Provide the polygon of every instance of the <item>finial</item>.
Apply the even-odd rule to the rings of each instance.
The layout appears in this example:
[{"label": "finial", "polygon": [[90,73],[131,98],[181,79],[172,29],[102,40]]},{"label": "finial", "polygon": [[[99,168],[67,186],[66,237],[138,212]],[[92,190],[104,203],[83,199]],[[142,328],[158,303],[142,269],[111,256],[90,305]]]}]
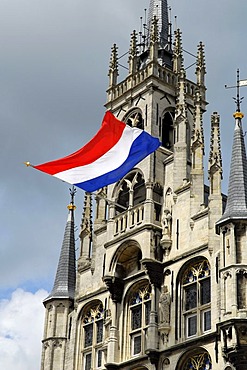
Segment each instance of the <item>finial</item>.
[{"label": "finial", "polygon": [[71,188],[69,188],[70,193],[71,197],[71,199],[70,204],[66,207],[70,210],[75,210],[76,208],[76,206],[74,204],[74,198],[77,191],[75,187],[74,186]]},{"label": "finial", "polygon": [[240,80],[240,73],[238,68],[237,71],[237,82],[236,86],[229,86],[225,85],[225,88],[228,89],[232,88],[236,88],[236,99],[234,96],[233,99],[236,104],[236,112],[233,114],[234,118],[243,118],[244,116],[240,109],[241,104],[244,98],[245,97],[241,97],[240,99],[240,87],[245,86],[247,86],[247,80]]}]

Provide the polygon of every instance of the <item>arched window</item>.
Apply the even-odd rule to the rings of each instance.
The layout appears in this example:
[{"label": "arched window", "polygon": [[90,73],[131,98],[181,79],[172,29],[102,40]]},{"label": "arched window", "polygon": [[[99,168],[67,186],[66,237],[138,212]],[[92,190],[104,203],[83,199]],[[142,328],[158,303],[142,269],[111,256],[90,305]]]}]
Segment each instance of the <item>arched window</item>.
[{"label": "arched window", "polygon": [[132,127],[136,127],[142,129],[144,128],[142,114],[140,109],[139,108],[135,108],[129,112],[124,116],[123,121],[128,125]]},{"label": "arched window", "polygon": [[162,146],[170,150],[173,150],[174,142],[174,133],[173,116],[171,112],[166,112],[162,120]]},{"label": "arched window", "polygon": [[182,313],[184,324],[184,334],[186,338],[197,336],[211,330],[211,293],[210,270],[209,262],[205,259],[202,259],[189,265],[183,274],[182,279]]},{"label": "arched window", "polygon": [[103,365],[103,359],[102,357],[103,353],[102,349],[103,339],[103,307],[102,303],[97,302],[86,309],[82,317],[82,353],[83,358],[82,361],[83,365],[82,370],[100,369]]},{"label": "arched window", "polygon": [[129,297],[128,304],[128,318],[129,340],[129,357],[140,355],[145,353],[146,329],[149,323],[149,319],[151,308],[151,292],[150,285],[146,282],[141,285],[137,286],[131,290]]},{"label": "arched window", "polygon": [[143,177],[141,173],[137,171],[133,171],[124,178],[119,185],[119,191],[118,196],[116,202],[116,213],[118,214],[123,212],[129,208],[131,208],[136,205],[142,203],[146,198],[146,193],[145,182]]},{"label": "arched window", "polygon": [[202,348],[198,348],[190,352],[188,352],[184,354],[179,362],[179,364],[176,369],[177,370],[211,370],[212,368],[212,363],[211,358],[208,352]]}]

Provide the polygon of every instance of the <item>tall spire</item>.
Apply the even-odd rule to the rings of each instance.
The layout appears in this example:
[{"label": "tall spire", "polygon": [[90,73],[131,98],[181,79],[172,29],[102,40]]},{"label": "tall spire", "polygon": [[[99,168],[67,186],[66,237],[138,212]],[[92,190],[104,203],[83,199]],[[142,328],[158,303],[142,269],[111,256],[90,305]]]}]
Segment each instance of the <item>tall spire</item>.
[{"label": "tall spire", "polygon": [[148,26],[149,34],[151,33],[152,23],[153,18],[155,17],[158,19],[158,23],[159,37],[161,48],[165,48],[169,46],[169,26],[168,7],[167,0],[150,0],[149,10],[148,15]]},{"label": "tall spire", "polygon": [[237,219],[247,219],[247,167],[246,150],[244,141],[244,137],[242,127],[242,121],[243,115],[239,110],[240,106],[237,106],[237,110],[234,114],[235,122],[235,126],[233,143],[231,163],[229,179],[228,192],[228,197],[225,211],[222,217],[217,223],[217,225],[221,225],[227,221]]},{"label": "tall spire", "polygon": [[61,298],[65,298],[74,299],[75,289],[76,270],[75,267],[75,248],[74,225],[74,212],[75,208],[74,202],[74,198],[76,191],[74,187],[70,191],[71,197],[71,201],[68,206],[69,212],[65,229],[64,237],[59,260],[56,276],[54,284],[52,291],[48,297],[46,298],[44,302],[53,299]]}]

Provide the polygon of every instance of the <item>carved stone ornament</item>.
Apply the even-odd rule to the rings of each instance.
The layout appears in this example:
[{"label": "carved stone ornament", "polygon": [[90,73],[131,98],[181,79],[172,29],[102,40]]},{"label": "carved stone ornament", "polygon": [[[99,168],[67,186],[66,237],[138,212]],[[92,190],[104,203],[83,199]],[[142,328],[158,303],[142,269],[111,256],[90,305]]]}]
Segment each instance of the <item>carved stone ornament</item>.
[{"label": "carved stone ornament", "polygon": [[121,303],[122,299],[124,283],[123,280],[115,276],[105,276],[103,279],[103,280],[107,287],[110,293],[112,301],[114,302]]},{"label": "carved stone ornament", "polygon": [[163,267],[161,263],[157,261],[150,259],[146,259],[148,258],[144,259],[141,262],[145,269],[150,281],[150,283],[157,287],[161,287],[161,286],[163,282]]}]

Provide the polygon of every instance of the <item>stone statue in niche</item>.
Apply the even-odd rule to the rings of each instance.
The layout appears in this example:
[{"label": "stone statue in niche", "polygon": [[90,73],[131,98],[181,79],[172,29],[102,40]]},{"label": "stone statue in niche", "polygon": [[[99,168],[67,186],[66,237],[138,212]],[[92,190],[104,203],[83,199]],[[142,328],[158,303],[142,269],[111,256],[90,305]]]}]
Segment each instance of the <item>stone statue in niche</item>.
[{"label": "stone statue in niche", "polygon": [[162,239],[170,239],[171,237],[171,228],[172,216],[170,211],[168,208],[164,208],[161,220],[162,232]]},{"label": "stone statue in niche", "polygon": [[163,324],[169,324],[170,322],[170,303],[171,301],[170,294],[168,291],[168,290],[167,286],[163,286],[159,301],[160,311],[160,323]]}]

